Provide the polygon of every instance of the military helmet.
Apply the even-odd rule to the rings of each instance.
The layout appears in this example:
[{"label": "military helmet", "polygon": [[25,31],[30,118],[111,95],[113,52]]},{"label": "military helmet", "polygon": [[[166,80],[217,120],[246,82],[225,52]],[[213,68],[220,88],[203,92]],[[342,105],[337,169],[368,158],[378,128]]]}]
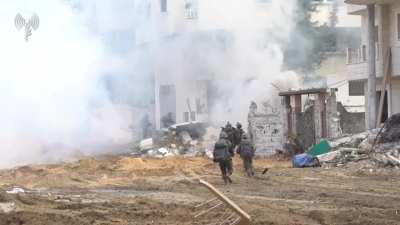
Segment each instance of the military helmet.
[{"label": "military helmet", "polygon": [[240,129],[241,127],[242,129],[242,126],[240,122],[237,122],[236,125],[236,127]]}]

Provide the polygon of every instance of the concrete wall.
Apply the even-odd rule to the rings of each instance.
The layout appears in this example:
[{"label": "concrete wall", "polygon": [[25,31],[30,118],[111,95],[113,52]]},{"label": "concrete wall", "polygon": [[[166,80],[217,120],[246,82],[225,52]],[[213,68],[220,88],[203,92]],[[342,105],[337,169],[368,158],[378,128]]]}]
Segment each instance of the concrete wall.
[{"label": "concrete wall", "polygon": [[399,113],[400,113],[400,80],[396,80],[392,81],[392,114]]},{"label": "concrete wall", "polygon": [[312,106],[308,108],[303,112],[299,113],[296,114],[296,133],[299,139],[304,145],[306,149],[312,146],[316,143],[315,128],[314,107]]},{"label": "concrete wall", "polygon": [[248,130],[252,138],[253,143],[256,149],[256,155],[267,156],[275,154],[277,150],[283,150],[283,126],[281,114],[249,114],[248,121],[249,123]]},{"label": "concrete wall", "polygon": [[[178,123],[188,122],[185,117],[185,113],[190,113],[194,113],[195,118],[193,119],[196,121],[207,121],[208,119],[207,96],[205,92],[208,88],[203,85],[203,81],[195,81],[188,81],[183,85],[179,83],[174,83],[174,87],[176,88],[176,111],[175,109],[176,116],[175,120],[177,124]],[[160,129],[160,120],[165,115],[161,115],[160,104],[157,96],[155,117],[156,119],[156,127]],[[156,86],[156,92],[160,92],[160,86]],[[192,119],[189,114],[189,121],[192,121]],[[197,107],[200,105],[196,104],[199,102],[201,107]]]},{"label": "concrete wall", "polygon": [[[196,68],[191,68],[184,58],[185,52],[179,50],[174,52],[174,57],[161,57],[167,52],[164,48],[165,52],[160,52],[158,59],[154,66],[155,72],[155,94],[156,98],[155,102],[156,110],[155,108],[156,127],[160,129],[160,120],[165,115],[161,115],[160,102],[160,86],[165,85],[172,85],[175,87],[176,95],[176,107],[175,111],[176,115],[175,121],[178,123],[186,122],[184,114],[185,112],[189,113],[190,111],[195,114],[195,121],[206,121],[208,118],[208,98],[207,94],[208,86],[208,81],[203,77],[197,77],[193,72]],[[185,67],[185,64],[187,67],[180,70],[176,70],[176,67]]]},{"label": "concrete wall", "polygon": [[350,108],[354,108],[354,110],[364,109],[363,108],[365,104],[365,97],[363,96],[350,96],[349,93],[349,83],[346,79],[345,75],[339,74],[335,76],[330,74],[327,78],[327,86],[330,87],[337,88],[338,90],[336,93],[336,97],[337,101],[342,103],[345,106]]},{"label": "concrete wall", "polygon": [[392,4],[390,6],[389,14],[386,16],[389,17],[390,25],[390,29],[389,33],[390,37],[390,45],[396,47],[400,47],[400,40],[398,39],[397,30],[397,14],[399,14],[400,12],[400,2]]},{"label": "concrete wall", "polygon": [[358,113],[353,113],[349,112],[345,109],[341,103],[337,104],[338,111],[340,115],[340,127],[342,131],[342,133],[347,134],[354,134],[359,133],[365,131],[365,113],[362,112]]},{"label": "concrete wall", "polygon": [[[400,14],[400,2],[387,5],[376,5],[376,25],[379,31],[378,37],[379,41],[378,45],[379,47],[377,53],[378,57],[377,62],[377,77],[382,76],[384,67],[384,62],[383,57],[387,56],[386,50],[389,46],[392,48],[394,57],[392,58],[393,64],[393,76],[400,76],[400,40],[398,37],[397,18],[397,14]],[[361,24],[361,41],[362,45],[367,45],[368,32],[367,31],[367,24],[368,20],[367,15],[365,11],[360,14],[362,23]],[[359,65],[358,67],[357,65],[350,68],[349,74],[353,80],[363,76],[361,75],[357,75],[359,71],[361,73],[366,73],[366,67]]]}]

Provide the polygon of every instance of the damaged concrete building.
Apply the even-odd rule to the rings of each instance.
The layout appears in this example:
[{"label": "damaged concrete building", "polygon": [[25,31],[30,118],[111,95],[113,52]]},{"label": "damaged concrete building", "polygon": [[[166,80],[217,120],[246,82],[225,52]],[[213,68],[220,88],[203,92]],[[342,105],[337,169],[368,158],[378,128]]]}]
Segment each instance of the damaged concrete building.
[{"label": "damaged concrete building", "polygon": [[[162,0],[152,1],[148,0],[141,3],[139,7],[143,15],[136,31],[136,44],[139,51],[147,52],[150,57],[146,62],[151,69],[147,72],[154,77],[155,94],[155,127],[159,129],[165,126],[162,120],[166,118],[173,123],[180,123],[194,121],[208,122],[210,110],[218,93],[213,83],[214,79],[222,72],[217,69],[223,64],[222,60],[229,57],[229,50],[234,38],[230,31],[232,25],[228,26],[220,18],[222,12],[212,12],[212,7],[213,1],[183,0]],[[254,0],[257,9],[262,13],[269,1]]]},{"label": "damaged concrete building", "polygon": [[400,112],[400,101],[396,100],[400,97],[400,10],[400,2],[396,0],[345,0],[348,5],[348,13],[354,15],[359,15],[362,21],[361,30],[361,46],[356,49],[347,49],[347,78],[349,82],[349,94],[355,96],[365,96],[366,116],[365,122],[367,129],[373,129],[381,123],[385,121],[390,115]]},{"label": "damaged concrete building", "polygon": [[337,137],[343,134],[351,134],[361,132],[365,130],[364,121],[364,112],[348,112],[340,102],[337,102],[336,95],[337,89],[317,88],[319,89],[292,90],[278,93],[282,98],[283,132],[283,141],[287,142],[289,136],[294,135],[300,140],[306,149],[317,143],[323,139]]}]

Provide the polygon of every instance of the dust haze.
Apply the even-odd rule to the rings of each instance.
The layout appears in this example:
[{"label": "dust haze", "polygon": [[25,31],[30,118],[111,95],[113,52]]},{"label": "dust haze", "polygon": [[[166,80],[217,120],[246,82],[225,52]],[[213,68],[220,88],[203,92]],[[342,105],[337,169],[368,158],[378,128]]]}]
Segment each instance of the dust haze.
[{"label": "dust haze", "polygon": [[[154,88],[152,83],[151,68],[140,60],[152,58],[154,52],[163,52],[164,56],[173,57],[177,54],[190,52],[192,59],[186,66],[172,65],[177,70],[186,70],[189,77],[204,71],[207,76],[212,78],[215,88],[219,94],[211,110],[210,119],[217,125],[230,121],[246,121],[248,107],[251,101],[264,102],[276,102],[276,98],[268,98],[278,92],[270,83],[278,84],[281,88],[296,87],[298,83],[298,77],[293,71],[282,72],[283,56],[283,49],[294,23],[293,12],[296,7],[296,0],[285,1],[275,0],[270,1],[268,8],[261,16],[253,0],[207,0],[199,10],[201,16],[209,18],[205,23],[217,28],[229,30],[228,40],[221,47],[220,42],[198,41],[194,47],[192,40],[184,38],[180,41],[168,46],[161,46],[158,41],[152,48],[153,52],[145,55],[135,50],[135,28],[140,26],[140,15],[144,13],[139,6],[144,0],[130,1],[126,0],[120,1],[103,0],[97,1],[63,0],[14,1],[8,0],[3,2],[0,11],[0,22],[2,29],[0,40],[0,106],[2,110],[0,118],[1,168],[24,164],[63,161],[81,156],[107,152],[115,146],[124,146],[132,143],[138,139],[132,129],[151,103]],[[29,18],[34,12],[40,16],[40,25],[38,30],[32,32],[27,43],[24,39],[24,30],[18,31],[14,24],[14,17],[18,12],[25,18]],[[149,33],[154,36],[153,27],[149,27]],[[199,68],[196,74],[192,68]]]}]

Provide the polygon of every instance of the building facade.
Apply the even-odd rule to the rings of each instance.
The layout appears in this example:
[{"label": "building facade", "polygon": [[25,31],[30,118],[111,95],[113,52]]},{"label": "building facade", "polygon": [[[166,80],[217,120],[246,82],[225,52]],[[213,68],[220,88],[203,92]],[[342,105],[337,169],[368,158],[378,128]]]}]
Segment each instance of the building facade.
[{"label": "building facade", "polygon": [[[224,11],[229,9],[229,5],[223,6],[213,0],[141,0],[136,7],[141,15],[136,28],[136,45],[139,51],[147,52],[150,57],[146,62],[151,71],[146,71],[154,77],[155,93],[155,124],[157,129],[164,127],[163,120],[167,119],[176,123],[195,121],[205,122],[209,120],[209,113],[214,97],[218,95],[212,81],[218,72],[219,60],[229,57],[229,49],[233,40],[232,29],[237,26],[230,21],[228,17],[224,17]],[[263,10],[267,7],[269,1],[261,0],[254,0],[254,12],[261,17],[266,15]]]},{"label": "building facade", "polygon": [[[365,96],[366,110],[366,123],[367,129],[375,128],[379,123],[384,121],[389,116],[400,111],[400,101],[397,100],[400,96],[400,1],[392,0],[346,0],[348,7],[348,13],[354,15],[358,15],[362,18],[361,33],[361,47],[347,50],[346,71],[349,82],[349,94],[353,96]],[[384,90],[383,107],[382,116],[378,119],[381,91]]]}]

